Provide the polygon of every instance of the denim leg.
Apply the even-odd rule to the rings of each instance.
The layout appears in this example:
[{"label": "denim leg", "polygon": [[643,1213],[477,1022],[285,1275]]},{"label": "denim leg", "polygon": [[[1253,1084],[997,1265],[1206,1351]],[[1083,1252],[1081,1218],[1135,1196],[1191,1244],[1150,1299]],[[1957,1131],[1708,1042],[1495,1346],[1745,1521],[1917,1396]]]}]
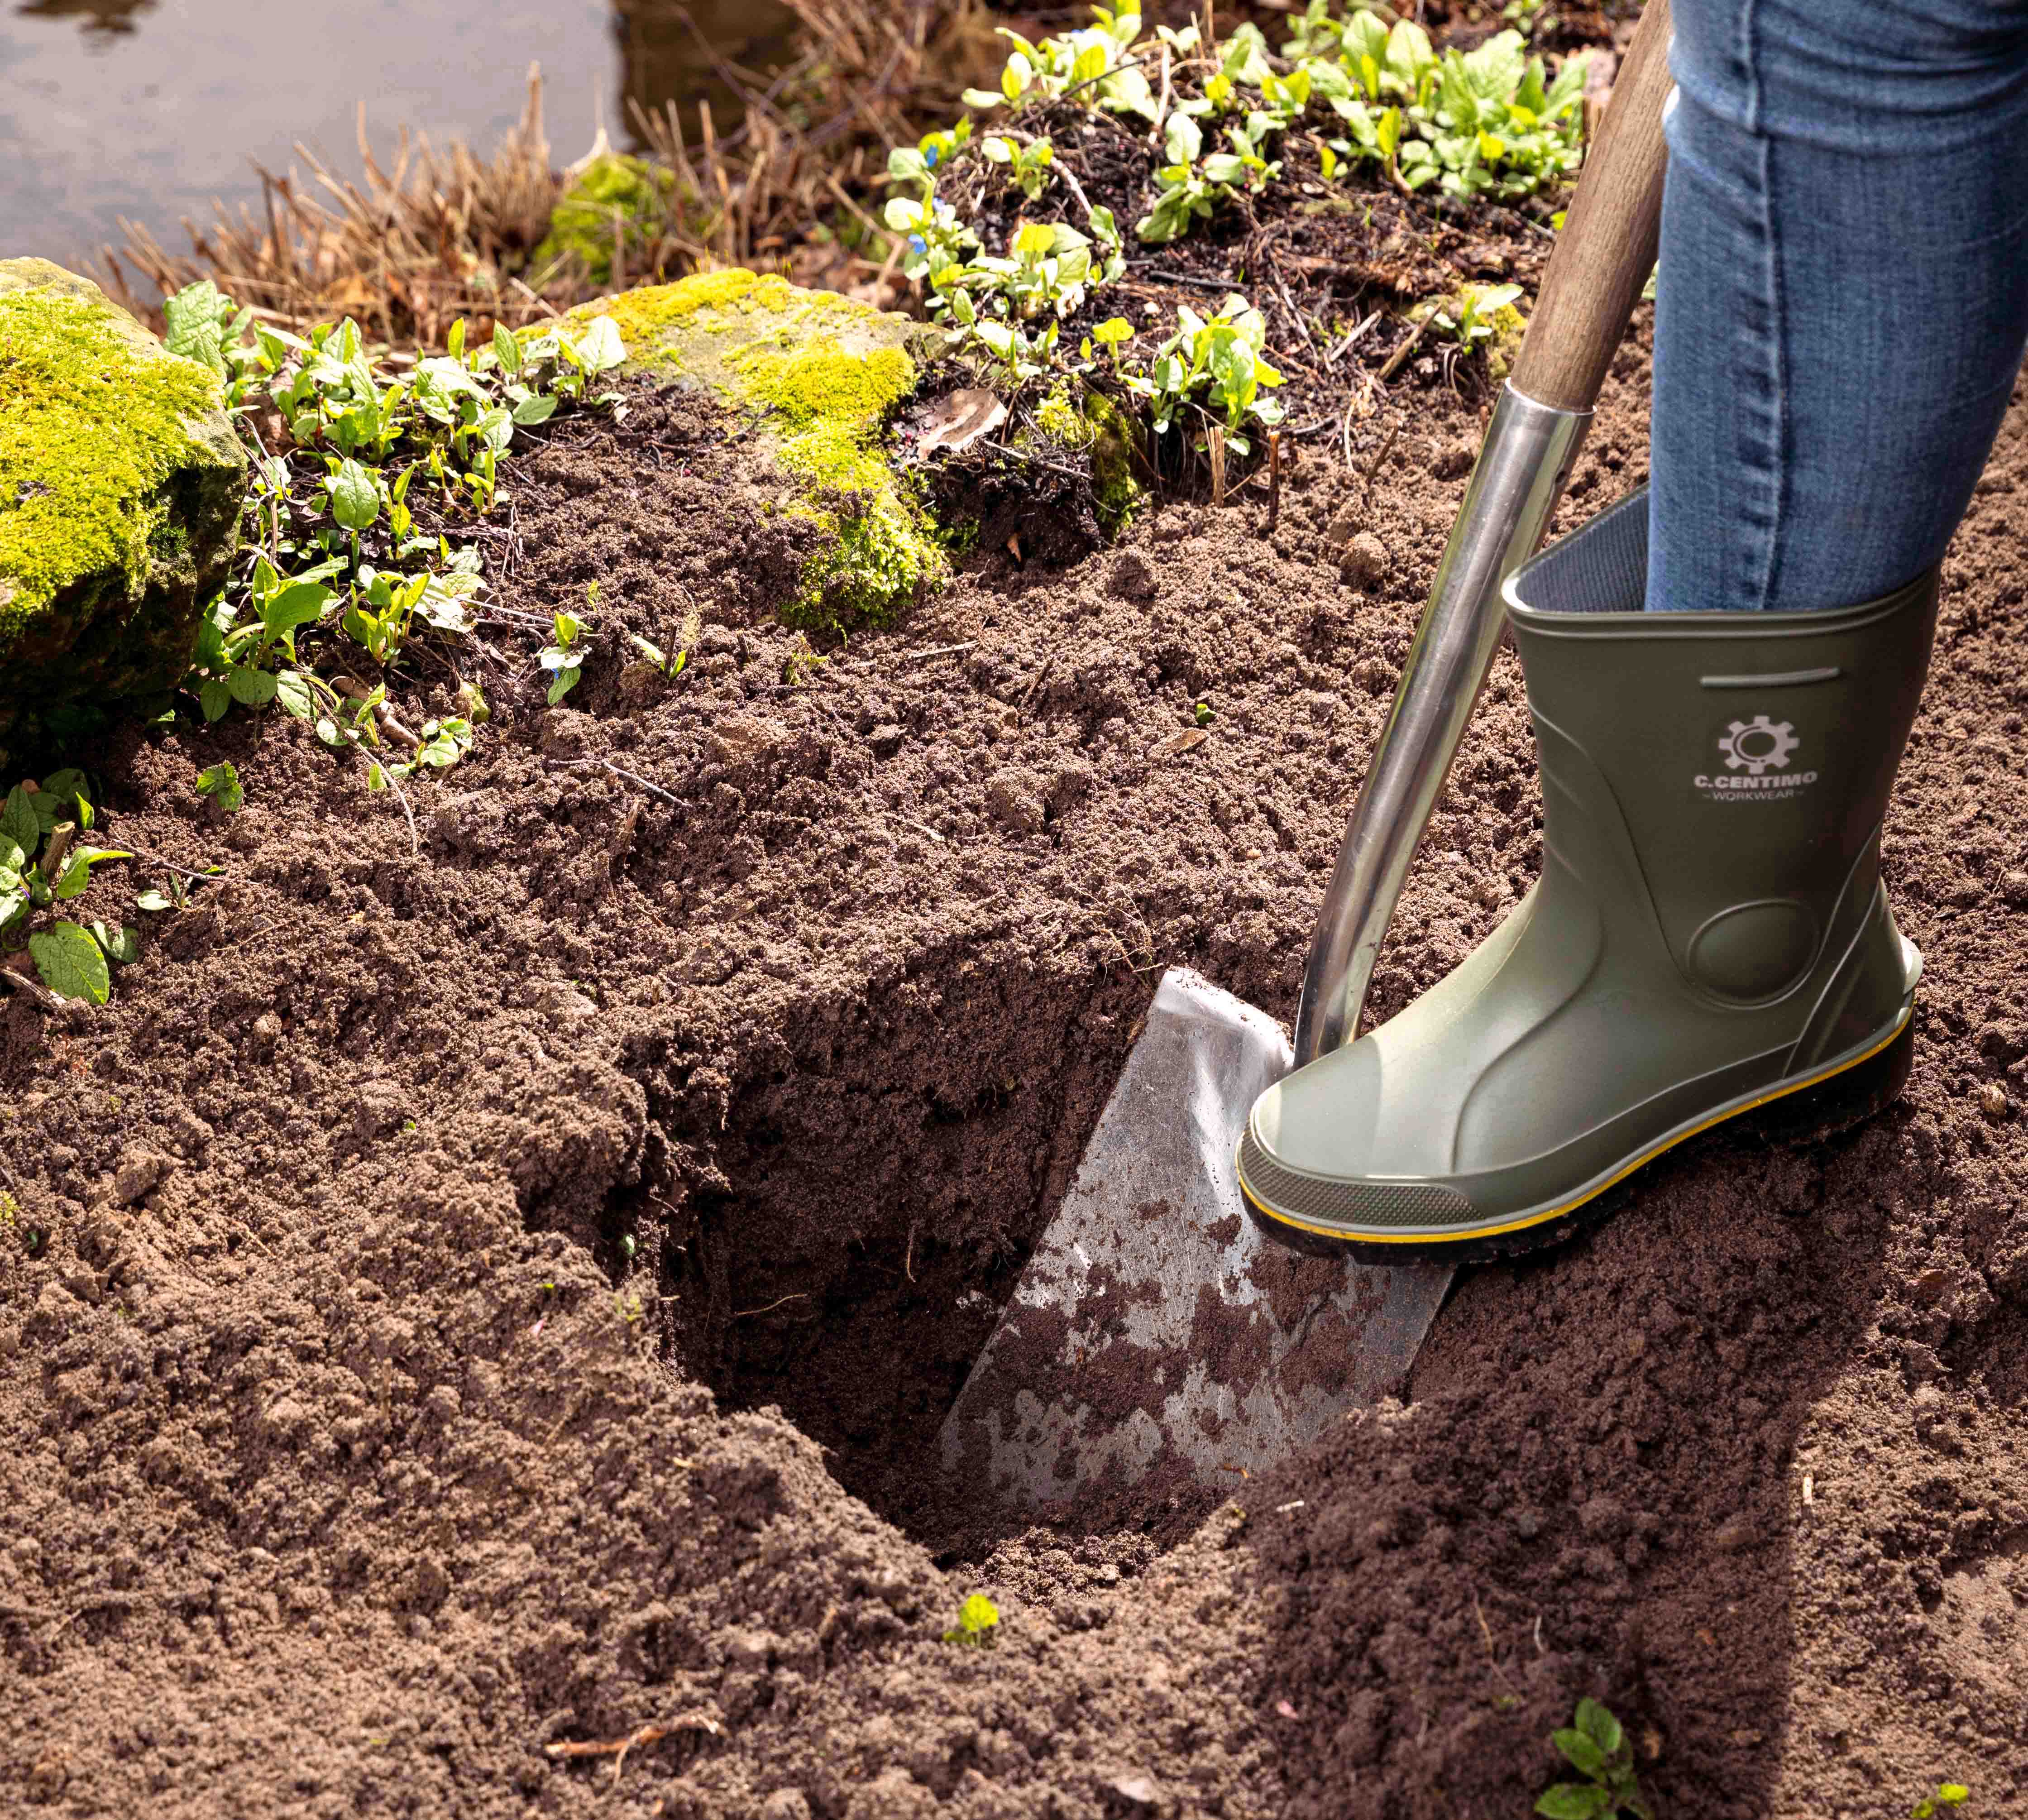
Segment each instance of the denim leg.
[{"label": "denim leg", "polygon": [[1938,560],[1991,448],[2028,335],[2028,0],[1675,0],[1677,98],[1670,117],[1656,334],[1648,605],[1653,610],[1810,609],[1848,605],[1889,592]]}]

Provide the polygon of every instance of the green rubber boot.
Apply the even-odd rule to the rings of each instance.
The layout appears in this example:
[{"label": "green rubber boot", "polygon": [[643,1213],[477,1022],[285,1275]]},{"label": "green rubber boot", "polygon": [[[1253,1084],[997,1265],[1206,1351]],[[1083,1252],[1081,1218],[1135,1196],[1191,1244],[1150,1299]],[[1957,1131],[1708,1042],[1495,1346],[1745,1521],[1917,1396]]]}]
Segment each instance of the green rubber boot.
[{"label": "green rubber boot", "polygon": [[1623,501],[1515,572],[1505,592],[1538,738],[1544,809],[1541,877],[1509,918],[1450,975],[1389,1023],[1286,1077],[1256,1101],[1237,1156],[1242,1189],[1257,1223],[1284,1243],[1388,1262],[1505,1256],[1559,1241],[1619,1201],[1606,1192],[1676,1142],[1741,1114],[1792,1136],[1836,1130],[1891,1103],[1906,1079],[1919,953],[1897,931],[1878,874],[1878,833],[1929,660],[1938,586],[1934,572],[1882,599],[1841,611],[1645,614],[1645,491]]}]

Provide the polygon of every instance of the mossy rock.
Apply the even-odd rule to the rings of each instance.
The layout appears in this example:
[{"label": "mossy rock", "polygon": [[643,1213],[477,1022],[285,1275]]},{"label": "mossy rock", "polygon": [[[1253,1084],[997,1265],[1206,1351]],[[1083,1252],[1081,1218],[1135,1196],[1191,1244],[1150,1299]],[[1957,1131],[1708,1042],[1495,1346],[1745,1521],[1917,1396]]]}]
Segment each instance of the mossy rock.
[{"label": "mossy rock", "polygon": [[0,753],[71,715],[168,690],[189,668],[201,609],[224,581],[235,550],[246,464],[212,372],[165,350],[150,333],[89,282],[43,260],[0,260]]},{"label": "mossy rock", "polygon": [[786,474],[788,512],[814,521],[829,534],[804,570],[798,597],[778,609],[786,624],[828,633],[884,623],[948,572],[935,527],[912,484],[897,474],[888,456],[886,427],[895,408],[914,390],[923,364],[942,338],[921,324],[835,294],[796,287],[778,277],[737,268],[694,276],[674,284],[642,288],[578,307],[570,316],[581,321],[601,314],[614,320],[633,369],[706,387],[735,409],[763,413],[763,435]]}]

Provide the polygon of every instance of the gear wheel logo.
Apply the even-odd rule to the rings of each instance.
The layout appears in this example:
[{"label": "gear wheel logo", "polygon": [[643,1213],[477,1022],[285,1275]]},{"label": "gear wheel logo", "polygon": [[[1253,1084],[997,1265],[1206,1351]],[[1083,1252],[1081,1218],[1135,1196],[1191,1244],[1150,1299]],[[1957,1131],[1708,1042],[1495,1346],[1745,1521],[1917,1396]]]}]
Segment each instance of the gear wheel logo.
[{"label": "gear wheel logo", "polygon": [[1786,769],[1800,743],[1791,723],[1772,722],[1765,712],[1756,715],[1750,721],[1733,720],[1717,742],[1729,770],[1745,770],[1749,776],[1759,777],[1770,769]]}]

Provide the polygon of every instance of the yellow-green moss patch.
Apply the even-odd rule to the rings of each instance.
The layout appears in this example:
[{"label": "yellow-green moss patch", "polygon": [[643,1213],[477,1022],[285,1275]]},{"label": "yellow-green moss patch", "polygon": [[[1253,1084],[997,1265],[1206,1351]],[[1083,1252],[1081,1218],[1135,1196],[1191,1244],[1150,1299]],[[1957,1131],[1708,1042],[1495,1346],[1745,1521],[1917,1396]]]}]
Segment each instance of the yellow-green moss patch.
[{"label": "yellow-green moss patch", "polygon": [[785,623],[827,632],[883,621],[948,572],[933,523],[912,486],[897,475],[886,453],[886,424],[895,407],[914,389],[926,341],[920,325],[832,293],[805,290],[775,276],[735,269],[695,275],[672,285],[644,288],[580,307],[572,316],[609,316],[617,327],[633,367],[705,384],[733,408],[762,413],[764,438],[792,483],[786,511],[820,525],[828,535],[805,568],[797,597],[779,608]]},{"label": "yellow-green moss patch", "polygon": [[0,732],[24,712],[168,687],[188,665],[201,596],[221,581],[235,540],[245,461],[223,409],[219,380],[198,364],[171,354],[90,283],[44,261],[0,261]]},{"label": "yellow-green moss patch", "polygon": [[220,408],[218,379],[192,361],[136,347],[116,332],[115,321],[132,321],[110,305],[52,290],[0,290],[0,588],[10,596],[0,608],[1,649],[67,585],[102,570],[139,586],[154,536],[165,515],[164,482],[189,457],[191,419]]}]

